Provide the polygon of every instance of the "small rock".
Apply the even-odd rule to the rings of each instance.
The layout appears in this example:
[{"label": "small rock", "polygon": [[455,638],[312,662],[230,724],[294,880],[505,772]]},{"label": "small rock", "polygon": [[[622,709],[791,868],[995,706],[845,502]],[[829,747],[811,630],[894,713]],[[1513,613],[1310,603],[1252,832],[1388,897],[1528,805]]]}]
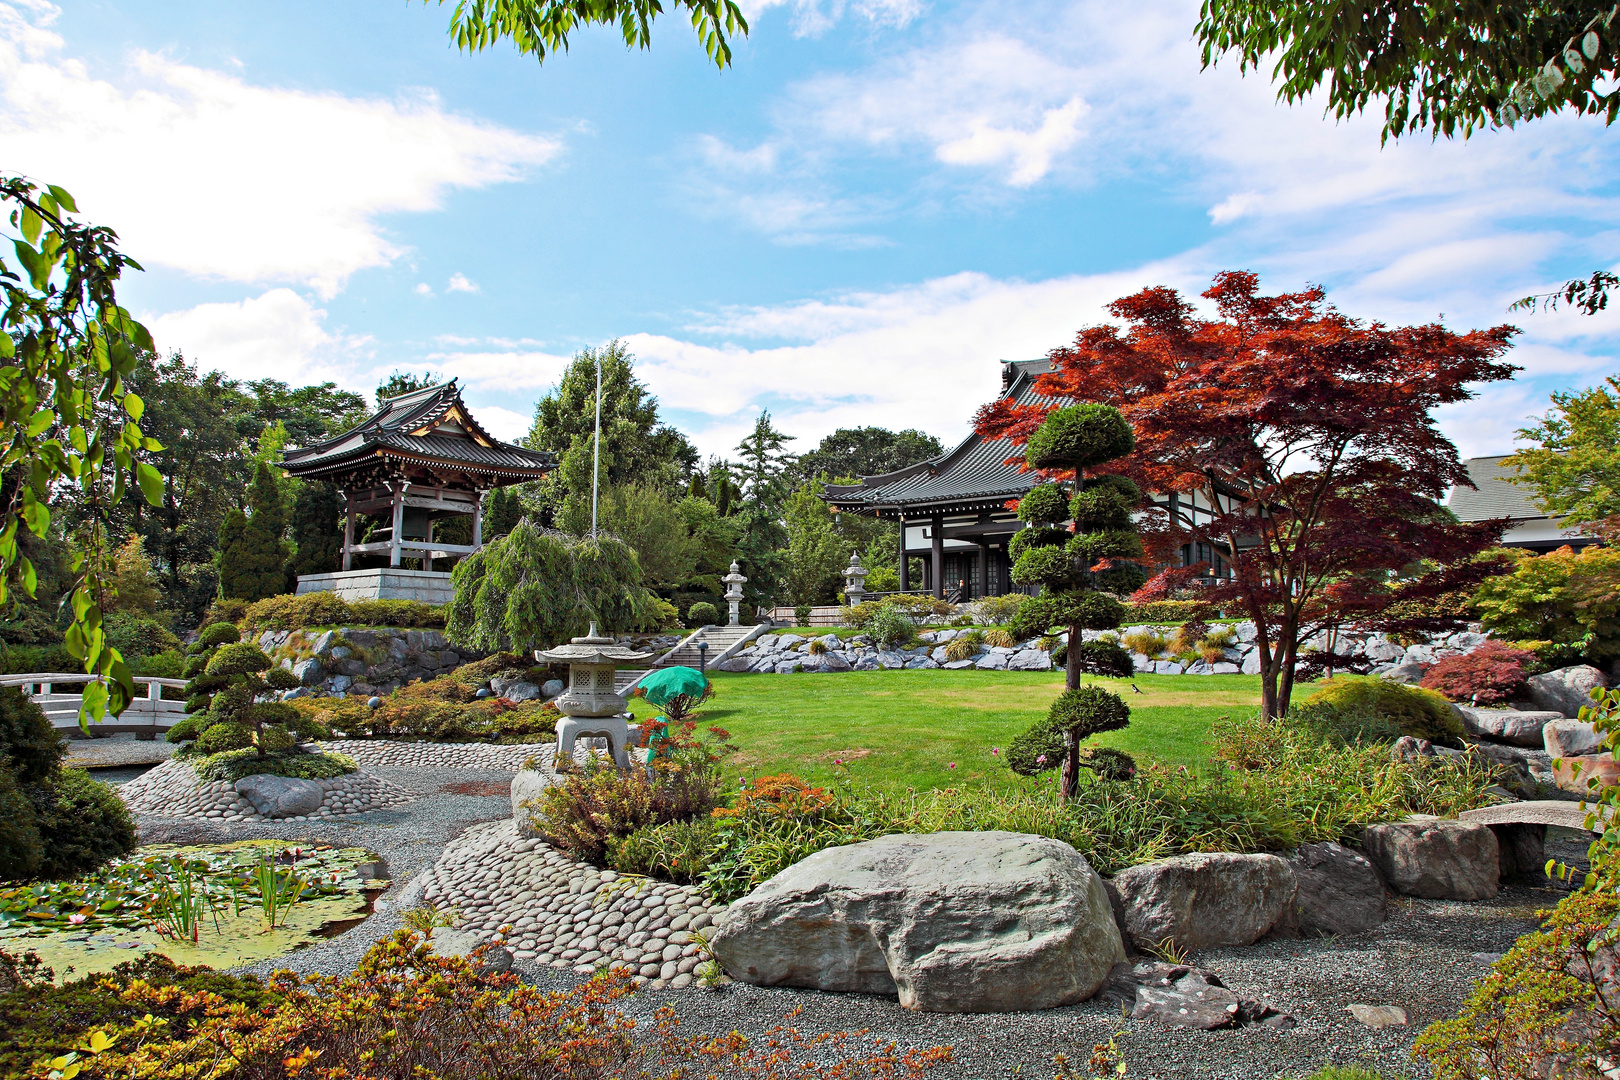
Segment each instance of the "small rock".
[{"label": "small rock", "polygon": [[[443,957],[470,957],[481,943],[476,935],[470,931],[439,927],[432,931],[429,942],[435,953]],[[482,955],[480,970],[493,973],[506,972],[513,964],[513,955],[509,950],[500,945],[489,945]]]},{"label": "small rock", "polygon": [[1353,1003],[1347,1006],[1347,1011],[1360,1023],[1370,1028],[1379,1029],[1390,1027],[1405,1027],[1408,1023],[1408,1016],[1405,1010],[1399,1006],[1387,1005],[1380,1006]]},{"label": "small rock", "polygon": [[1131,1019],[1153,1019],[1172,1026],[1211,1030],[1233,1026],[1238,1019],[1239,1001],[1237,995],[1227,988],[1207,982],[1196,972],[1189,972],[1169,988],[1163,989],[1147,986],[1139,986]]},{"label": "small rock", "polygon": [[292,668],[292,674],[299,679],[304,686],[310,686],[320,681],[324,675],[325,669],[320,659],[312,657],[294,664]]},{"label": "small rock", "polygon": [[521,680],[507,685],[502,696],[514,702],[521,702],[538,699],[541,695],[541,690],[539,686],[526,680]]},{"label": "small rock", "polygon": [[543,699],[548,700],[554,698],[562,693],[566,687],[565,683],[559,679],[549,679],[542,684],[540,690],[540,695]]}]

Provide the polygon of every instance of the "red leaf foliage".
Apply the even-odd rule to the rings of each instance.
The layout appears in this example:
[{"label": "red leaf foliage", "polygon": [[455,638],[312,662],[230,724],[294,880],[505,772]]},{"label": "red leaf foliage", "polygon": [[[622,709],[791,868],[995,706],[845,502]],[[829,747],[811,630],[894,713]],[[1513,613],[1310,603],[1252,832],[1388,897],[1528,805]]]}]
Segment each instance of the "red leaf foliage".
[{"label": "red leaf foliage", "polygon": [[[1117,406],[1136,430],[1136,452],[1111,466],[1154,493],[1180,493],[1178,509],[1142,526],[1151,553],[1169,563],[1185,543],[1207,543],[1232,575],[1197,590],[1211,605],[1255,620],[1263,653],[1263,705],[1267,716],[1286,711],[1299,644],[1321,629],[1371,617],[1395,598],[1437,595],[1483,573],[1470,559],[1499,539],[1503,522],[1457,524],[1437,504],[1449,486],[1470,484],[1456,449],[1434,424],[1433,409],[1472,398],[1474,384],[1509,379],[1516,368],[1500,362],[1517,330],[1507,325],[1459,334],[1437,324],[1391,327],[1350,318],[1328,304],[1321,287],[1275,296],[1260,295],[1257,275],[1237,271],[1221,273],[1203,295],[1217,311],[1210,319],[1171,287],[1153,287],[1108,305],[1118,324],[1091,325],[1048,355],[1054,368],[1035,382],[1042,400],[1024,407],[1004,398],[978,410],[977,432],[1022,445],[1052,407],[1090,400]],[[1152,580],[1136,598],[1160,598],[1186,585],[1189,574],[1179,570]]]},{"label": "red leaf foliage", "polygon": [[1443,658],[1426,672],[1421,682],[1423,688],[1434,690],[1453,701],[1483,705],[1496,705],[1511,701],[1523,690],[1527,674],[1526,666],[1535,663],[1535,654],[1495,641],[1489,641],[1471,653]]}]

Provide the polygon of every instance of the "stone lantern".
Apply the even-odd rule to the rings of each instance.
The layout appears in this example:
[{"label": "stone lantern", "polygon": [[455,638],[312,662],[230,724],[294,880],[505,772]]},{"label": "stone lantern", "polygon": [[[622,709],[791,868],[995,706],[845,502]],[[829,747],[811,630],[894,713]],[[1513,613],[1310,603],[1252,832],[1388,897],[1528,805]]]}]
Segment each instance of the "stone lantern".
[{"label": "stone lantern", "polygon": [[611,755],[621,768],[629,768],[628,746],[630,734],[627,716],[629,701],[615,689],[615,672],[619,667],[646,667],[654,655],[617,645],[612,637],[599,636],[594,620],[587,636],[574,639],[567,645],[533,653],[537,660],[569,664],[570,686],[553,701],[565,718],[557,723],[557,764],[571,759],[576,736],[607,737]]},{"label": "stone lantern", "polygon": [[747,582],[748,578],[740,573],[738,563],[733,560],[728,574],[721,579],[727,586],[724,596],[729,605],[729,626],[740,626],[740,604],[743,598],[742,585]]},{"label": "stone lantern", "polygon": [[862,598],[865,594],[864,583],[868,573],[862,566],[859,560],[858,552],[852,552],[849,564],[843,572],[846,585],[845,593],[848,604],[852,607],[860,603]]}]

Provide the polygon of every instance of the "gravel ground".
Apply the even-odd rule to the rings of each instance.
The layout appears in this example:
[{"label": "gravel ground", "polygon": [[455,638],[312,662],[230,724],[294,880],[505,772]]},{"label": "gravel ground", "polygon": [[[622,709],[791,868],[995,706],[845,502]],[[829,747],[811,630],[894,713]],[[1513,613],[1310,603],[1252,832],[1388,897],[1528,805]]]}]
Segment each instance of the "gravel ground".
[{"label": "gravel ground", "polygon": [[[1514,885],[1486,903],[1457,903],[1398,899],[1380,930],[1352,938],[1271,942],[1198,954],[1194,962],[1213,969],[1240,995],[1265,1000],[1299,1020],[1292,1031],[1258,1027],[1212,1032],[1175,1030],[1151,1021],[1130,1021],[1099,1001],[1035,1013],[954,1015],[907,1012],[888,998],[732,985],[717,990],[661,989],[627,998],[626,1011],[644,1017],[666,1002],[674,1003],[687,1033],[740,1031],[757,1036],[799,1009],[791,1023],[805,1032],[867,1029],[904,1047],[952,1046],[954,1061],[929,1074],[941,1078],[1048,1077],[1055,1051],[1083,1064],[1093,1044],[1117,1033],[1133,1080],[1196,1078],[1258,1080],[1307,1075],[1325,1063],[1368,1065],[1392,1075],[1424,1074],[1410,1061],[1411,1042],[1429,1022],[1454,1014],[1491,961],[1536,924],[1535,913],[1556,903],[1561,892]],[[147,816],[141,819],[143,840],[214,841],[255,838],[318,841],[365,848],[385,860],[393,883],[366,921],[341,936],[243,970],[347,973],[371,944],[400,926],[402,913],[422,903],[419,874],[430,868],[449,840],[472,823],[510,817],[508,797],[455,791],[495,790],[510,782],[510,771],[454,768],[372,768],[373,772],[421,796],[403,807],[336,822],[202,824]],[[1345,1010],[1349,1003],[1400,1005],[1410,1013],[1410,1026],[1376,1031],[1360,1026]],[[518,959],[513,968],[525,979],[547,989],[575,985],[582,977]],[[1584,850],[1578,834],[1556,829],[1550,853],[1569,859]]]}]

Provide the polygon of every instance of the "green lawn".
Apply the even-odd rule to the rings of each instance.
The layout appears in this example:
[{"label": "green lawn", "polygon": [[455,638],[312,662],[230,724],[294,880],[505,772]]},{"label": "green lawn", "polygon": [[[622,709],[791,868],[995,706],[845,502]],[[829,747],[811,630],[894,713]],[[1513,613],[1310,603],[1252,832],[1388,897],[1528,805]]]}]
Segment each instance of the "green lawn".
[{"label": "green lawn", "polygon": [[[1004,783],[1015,778],[991,749],[1001,748],[1041,717],[1062,686],[1062,673],[897,670],[830,674],[760,675],[714,674],[717,696],[700,712],[700,722],[726,727],[740,751],[725,763],[728,778],[790,772],[823,784],[834,779],[834,760],[846,760],[854,784],[892,790]],[[1120,693],[1133,710],[1129,728],[1098,737],[1094,742],[1168,764],[1196,766],[1207,760],[1209,724],[1220,715],[1248,715],[1258,708],[1259,676],[1137,676],[1130,680],[1094,680]],[[638,718],[657,711],[639,699],[633,703]]]}]

